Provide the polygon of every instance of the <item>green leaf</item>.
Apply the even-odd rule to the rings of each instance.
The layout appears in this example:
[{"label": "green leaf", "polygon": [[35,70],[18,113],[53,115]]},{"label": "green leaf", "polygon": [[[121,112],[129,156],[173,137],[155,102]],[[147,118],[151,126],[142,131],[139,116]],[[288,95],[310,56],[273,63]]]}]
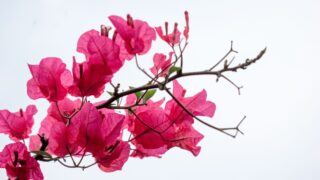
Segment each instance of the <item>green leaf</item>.
[{"label": "green leaf", "polygon": [[43,156],[43,157],[47,157],[52,158],[52,156],[48,153],[44,151],[31,151],[32,153]]},{"label": "green leaf", "polygon": [[114,93],[109,91],[106,92],[111,96],[113,96]]},{"label": "green leaf", "polygon": [[173,73],[181,70],[181,68],[176,66],[172,66],[169,70],[169,75],[171,75]]},{"label": "green leaf", "polygon": [[[140,92],[135,92],[136,98],[139,99],[140,99],[140,98],[142,95],[142,91],[138,91]],[[129,89],[135,89],[135,87],[129,86]]]},{"label": "green leaf", "polygon": [[144,102],[145,102],[151,98],[153,97],[156,92],[156,89],[150,89],[152,90],[148,90],[144,96],[143,98]]}]

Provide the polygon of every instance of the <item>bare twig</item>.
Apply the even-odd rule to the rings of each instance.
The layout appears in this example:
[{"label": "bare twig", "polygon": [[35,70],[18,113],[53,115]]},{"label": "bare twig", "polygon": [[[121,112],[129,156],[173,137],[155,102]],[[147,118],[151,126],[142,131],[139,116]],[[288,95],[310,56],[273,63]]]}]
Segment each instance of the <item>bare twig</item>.
[{"label": "bare twig", "polygon": [[124,91],[120,93],[116,96],[113,96],[107,100],[107,101],[102,104],[97,106],[98,109],[105,108],[109,108],[112,103],[118,99],[124,96],[135,93],[140,91],[152,89],[157,89],[163,87],[164,84],[180,78],[190,76],[209,75],[213,75],[217,77],[221,77],[222,73],[229,72],[235,72],[239,69],[246,69],[246,68],[260,59],[266,51],[265,47],[255,58],[251,59],[247,59],[244,63],[240,63],[239,65],[231,67],[224,68],[216,71],[210,71],[206,70],[204,71],[184,72],[180,74],[177,74],[167,79],[167,81],[163,81],[157,84],[148,84],[135,88]]},{"label": "bare twig", "polygon": [[148,77],[152,80],[154,80],[154,78],[150,75],[142,68],[140,66],[138,62],[137,55],[135,55],[135,62],[138,69],[142,72]]},{"label": "bare twig", "polygon": [[97,164],[97,162],[92,163],[92,164],[85,166],[77,166],[69,165],[63,162],[59,159],[57,161],[62,165],[65,167],[70,168],[79,168],[83,170],[93,166]]},{"label": "bare twig", "polygon": [[229,56],[230,54],[234,52],[235,53],[239,53],[233,49],[233,41],[231,41],[230,49],[229,50],[216,64],[211,67],[208,71],[211,71],[218,66],[221,62],[225,60],[225,58]]},{"label": "bare twig", "polygon": [[239,86],[236,84],[231,80],[224,75],[221,74],[219,77],[221,77],[228,81],[230,83],[235,87],[237,88],[239,96],[241,94],[241,90],[240,92],[241,88],[243,88],[243,86]]}]

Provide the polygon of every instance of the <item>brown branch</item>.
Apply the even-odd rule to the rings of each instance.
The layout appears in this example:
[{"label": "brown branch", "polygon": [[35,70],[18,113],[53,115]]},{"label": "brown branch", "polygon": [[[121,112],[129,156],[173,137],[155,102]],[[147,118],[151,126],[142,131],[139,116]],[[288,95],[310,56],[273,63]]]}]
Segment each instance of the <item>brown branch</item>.
[{"label": "brown branch", "polygon": [[[179,43],[179,47],[178,45],[179,49],[181,58],[180,61],[180,66],[181,70],[180,71],[182,71],[183,67],[183,52],[181,47],[181,43]],[[187,44],[186,42],[185,47]],[[180,73],[181,73],[182,72],[180,72]]]},{"label": "brown branch", "polygon": [[109,108],[113,102],[120,98],[140,91],[152,89],[162,89],[166,83],[168,83],[176,79],[189,76],[209,75],[213,75],[219,77],[223,74],[221,73],[230,72],[235,72],[239,69],[245,69],[252,64],[259,60],[263,56],[266,51],[265,47],[255,58],[251,59],[246,59],[246,61],[236,66],[224,68],[216,71],[211,71],[207,70],[203,71],[185,72],[178,74],[175,75],[169,78],[168,79],[157,84],[150,84],[145,85],[135,88],[124,91],[115,95],[110,98],[105,102],[102,104],[97,106],[98,109],[105,108]]},{"label": "brown branch", "polygon": [[244,134],[239,128],[242,123],[246,118],[246,117],[245,115],[239,123],[238,123],[236,127],[224,128],[220,128],[225,131],[232,130],[236,130],[236,132],[235,136],[237,136],[237,133],[240,132],[243,136]]},{"label": "brown branch", "polygon": [[239,86],[236,84],[231,80],[224,75],[221,74],[219,77],[221,77],[228,81],[230,83],[235,87],[237,88],[239,96],[241,94],[241,90],[240,92],[241,88],[243,88],[243,86]]},{"label": "brown branch", "polygon": [[62,165],[65,167],[70,168],[79,168],[83,169],[83,170],[93,166],[98,163],[96,162],[95,162],[89,165],[85,166],[77,166],[69,165],[63,162],[59,159],[57,161]]},{"label": "brown branch", "polygon": [[143,106],[148,105],[146,103],[142,103],[138,104],[140,103],[135,103],[135,104],[128,106],[109,106],[108,109],[121,109],[128,110],[134,108],[132,107]]},{"label": "brown branch", "polygon": [[134,56],[135,58],[136,67],[143,73],[152,80],[155,79],[150,75],[142,68],[140,66],[138,62],[137,55]]},{"label": "brown branch", "polygon": [[74,166],[78,166],[77,165],[73,157],[71,152],[67,146],[66,148],[67,150],[74,165]]}]

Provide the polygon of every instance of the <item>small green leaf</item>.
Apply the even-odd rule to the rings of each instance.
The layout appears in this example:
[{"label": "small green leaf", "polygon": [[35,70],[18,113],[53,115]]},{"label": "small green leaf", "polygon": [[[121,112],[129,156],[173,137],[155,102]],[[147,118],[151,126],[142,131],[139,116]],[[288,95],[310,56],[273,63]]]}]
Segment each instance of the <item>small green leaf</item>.
[{"label": "small green leaf", "polygon": [[111,96],[113,96],[114,93],[109,91],[106,92]]},{"label": "small green leaf", "polygon": [[[135,92],[136,98],[139,99],[140,99],[140,98],[142,95],[142,91],[138,91],[140,92]],[[129,89],[134,89],[136,87],[129,86]]]},{"label": "small green leaf", "polygon": [[181,68],[176,66],[172,66],[169,70],[169,75],[171,75],[173,73],[181,70]]},{"label": "small green leaf", "polygon": [[44,151],[31,151],[32,153],[43,156],[43,157],[47,157],[52,158],[52,156],[48,153]]},{"label": "small green leaf", "polygon": [[149,99],[153,97],[156,92],[156,89],[150,89],[152,90],[148,90],[146,93],[143,98],[144,102],[148,101]]},{"label": "small green leaf", "polygon": [[135,93],[135,94],[138,100],[139,98],[140,100],[141,95],[142,97],[142,92],[140,91],[138,92]]}]

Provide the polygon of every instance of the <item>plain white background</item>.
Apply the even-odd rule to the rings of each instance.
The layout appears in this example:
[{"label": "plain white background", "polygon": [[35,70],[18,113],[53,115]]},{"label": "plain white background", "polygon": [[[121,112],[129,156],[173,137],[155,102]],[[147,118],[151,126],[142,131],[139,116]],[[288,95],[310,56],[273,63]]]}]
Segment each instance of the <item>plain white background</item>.
[{"label": "plain white background", "polygon": [[[82,58],[75,50],[78,37],[84,32],[93,28],[98,29],[101,24],[111,25],[107,17],[114,14],[124,16],[129,12],[134,18],[143,19],[153,26],[163,25],[164,21],[179,22],[181,28],[184,24],[183,12],[187,9],[190,13],[190,44],[185,55],[186,70],[201,70],[212,65],[228,51],[230,41],[234,40],[235,49],[239,51],[235,62],[254,57],[262,49],[267,46],[268,50],[263,59],[245,71],[228,74],[228,77],[244,87],[239,97],[235,88],[222,80],[218,84],[213,77],[199,77],[184,79],[180,82],[188,89],[189,96],[205,88],[210,99],[216,103],[217,109],[215,117],[206,121],[221,126],[233,126],[246,114],[247,118],[241,127],[246,135],[233,139],[197,123],[196,128],[206,136],[200,144],[203,149],[198,157],[193,157],[189,152],[178,149],[172,149],[160,159],[155,158],[139,159],[129,159],[122,171],[107,174],[94,167],[83,171],[79,169],[67,169],[56,163],[40,163],[46,180],[59,179],[193,179],[197,178],[204,179],[238,180],[259,179],[263,180],[276,179],[304,180],[320,178],[320,141],[319,88],[320,12],[320,1],[314,0],[282,0],[256,1],[252,0],[232,1],[171,1],[167,0],[157,1],[109,1],[105,0],[95,1],[74,0],[70,1],[54,0],[5,1],[0,0],[0,108],[15,111],[32,103],[37,105],[39,112],[36,116],[36,124],[33,132],[36,133],[41,119],[45,116],[48,103],[44,100],[31,101],[26,94],[26,82],[31,77],[26,63],[37,64],[43,57],[54,56],[62,58],[70,68],[72,55]],[[136,70],[133,62],[129,62],[114,79],[125,88],[129,85],[140,85],[147,79]],[[167,53],[169,49],[160,40],[148,55],[140,59],[143,67],[150,68],[152,53],[157,52]],[[0,135],[0,149],[11,141],[4,135]],[[3,168],[0,172],[0,179],[6,178]],[[156,96],[161,98],[161,93]]]}]

